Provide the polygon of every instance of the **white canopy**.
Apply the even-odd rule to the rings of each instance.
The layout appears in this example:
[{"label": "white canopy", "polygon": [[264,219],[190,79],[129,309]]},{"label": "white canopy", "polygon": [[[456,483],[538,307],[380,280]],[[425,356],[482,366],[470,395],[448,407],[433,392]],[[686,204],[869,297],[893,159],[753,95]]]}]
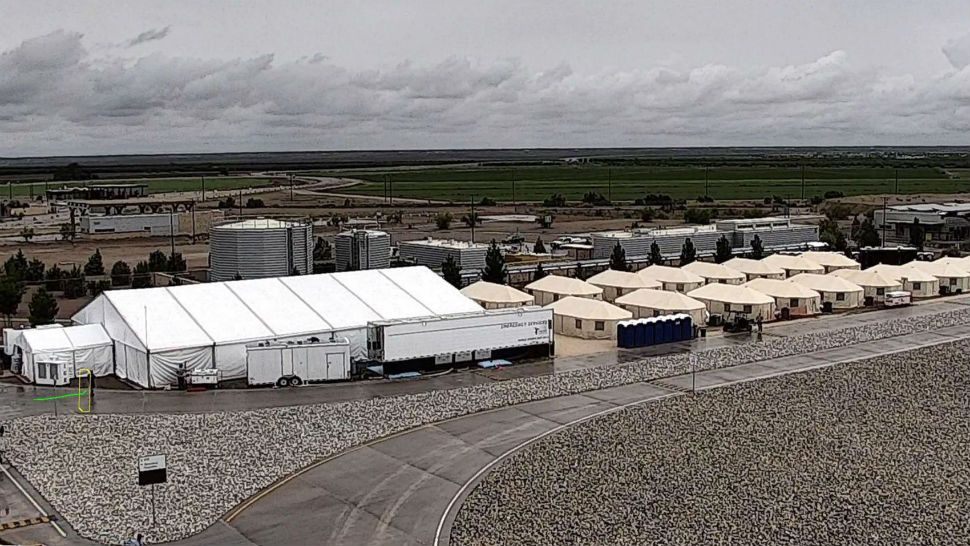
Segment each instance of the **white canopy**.
[{"label": "white canopy", "polygon": [[726,261],[723,265],[749,275],[770,277],[774,276],[785,277],[785,270],[779,267],[774,266],[761,260],[757,260],[737,257]]},{"label": "white canopy", "polygon": [[25,361],[29,364],[39,361],[46,361],[70,364],[76,369],[83,368],[91,369],[95,375],[100,376],[112,373],[113,364],[111,351],[112,341],[100,325],[95,324],[56,328],[38,328],[20,331],[13,344],[23,349]]},{"label": "white canopy", "polygon": [[580,279],[556,275],[548,275],[525,286],[525,290],[546,292],[551,293],[570,296],[594,296],[602,294],[602,288],[595,286]]},{"label": "white canopy", "polygon": [[706,308],[704,303],[678,292],[647,289],[641,289],[631,293],[620,297],[616,300],[616,304],[662,310],[677,311],[702,310]]},{"label": "white canopy", "polygon": [[483,281],[479,281],[461,289],[461,293],[467,297],[480,302],[485,302],[507,304],[530,304],[534,302],[534,297],[526,293],[509,286]]},{"label": "white canopy", "polygon": [[613,287],[627,289],[654,288],[661,288],[660,282],[645,278],[635,273],[608,269],[589,278],[586,282],[601,287]]},{"label": "white canopy", "polygon": [[939,280],[936,277],[917,268],[912,268],[903,266],[899,266],[887,264],[878,264],[869,268],[864,271],[873,271],[881,273],[884,277],[900,280],[905,279],[909,282],[935,282]]},{"label": "white canopy", "polygon": [[965,266],[954,263],[949,263],[938,260],[933,262],[914,261],[904,265],[903,267],[911,267],[933,275],[938,278],[966,278],[970,277],[970,270]]},{"label": "white canopy", "polygon": [[774,304],[774,299],[765,294],[744,286],[739,285],[721,284],[709,284],[689,292],[687,295],[695,299],[710,300],[739,305],[757,305]]},{"label": "white canopy", "polygon": [[632,318],[632,312],[601,300],[569,296],[545,306],[548,309],[552,309],[554,314],[582,319],[603,321],[610,320],[622,320]]},{"label": "white canopy", "polygon": [[101,324],[115,343],[116,373],[144,386],[153,387],[173,383],[179,365],[184,364],[187,370],[216,367],[221,370],[223,379],[245,376],[246,345],[261,340],[291,340],[336,333],[350,339],[354,357],[361,357],[366,351],[366,329],[368,322],[481,311],[482,307],[425,267],[408,267],[177,286],[131,290],[107,290],[73,317],[75,322],[83,324]]},{"label": "white canopy", "polygon": [[835,268],[860,269],[860,264],[841,253],[836,252],[816,251],[808,251],[800,254],[800,256],[820,265],[826,268]]},{"label": "white canopy", "polygon": [[664,283],[689,284],[696,284],[705,282],[703,278],[682,268],[659,265],[652,265],[639,271],[637,274],[647,279],[650,279]]},{"label": "white canopy", "polygon": [[795,272],[824,273],[824,267],[815,262],[799,256],[794,256],[779,254],[774,254],[764,258],[763,261],[768,264],[783,269],[788,273]]},{"label": "white canopy", "polygon": [[902,287],[900,280],[889,274],[884,274],[870,269],[863,271],[847,269],[840,269],[828,274],[839,277],[847,280],[862,287],[898,289]]},{"label": "white canopy", "polygon": [[764,278],[755,278],[741,286],[746,287],[775,298],[821,298],[819,293],[807,287],[789,280],[785,280]]},{"label": "white canopy", "polygon": [[745,274],[726,265],[708,262],[696,261],[682,267],[683,269],[709,280],[739,283],[743,282],[746,278]]}]

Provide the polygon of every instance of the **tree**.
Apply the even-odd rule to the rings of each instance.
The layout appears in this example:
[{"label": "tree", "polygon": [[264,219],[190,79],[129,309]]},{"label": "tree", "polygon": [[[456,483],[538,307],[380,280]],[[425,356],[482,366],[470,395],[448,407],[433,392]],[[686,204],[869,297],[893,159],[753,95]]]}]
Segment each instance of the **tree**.
[{"label": "tree", "polygon": [[680,257],[680,265],[683,266],[696,261],[696,250],[690,238],[686,238],[686,239],[683,245]]},{"label": "tree", "polygon": [[618,242],[613,249],[610,258],[610,269],[620,271],[628,271],[629,269],[626,260],[625,250]]},{"label": "tree", "polygon": [[95,253],[90,256],[84,268],[84,276],[99,276],[104,275],[105,272],[103,263],[103,259],[99,249],[96,249]]},{"label": "tree", "polygon": [[28,305],[29,311],[29,321],[32,326],[36,326],[53,323],[59,309],[55,299],[44,287],[40,287],[33,295]]},{"label": "tree", "polygon": [[881,239],[872,221],[867,218],[860,225],[857,231],[855,241],[859,247],[877,247],[881,245]]},{"label": "tree", "polygon": [[649,263],[652,265],[662,265],[665,261],[658,243],[655,241],[651,244],[649,258]]},{"label": "tree", "polygon": [[581,262],[577,262],[574,272],[574,277],[581,280],[586,280],[588,276],[584,267]]},{"label": "tree", "polygon": [[233,280],[238,281],[243,279],[240,273],[238,272],[236,272],[233,278]]},{"label": "tree", "polygon": [[0,278],[0,314],[4,315],[7,327],[11,325],[11,317],[16,314],[23,297],[25,290],[22,284],[10,277]]},{"label": "tree", "polygon": [[327,261],[332,259],[332,245],[321,237],[317,237],[314,245],[313,256],[313,261]]},{"label": "tree", "polygon": [[67,273],[64,279],[63,284],[64,297],[70,299],[74,299],[85,296],[87,288],[84,282],[84,276],[82,271],[76,264],[69,273]]},{"label": "tree", "polygon": [[168,256],[166,266],[168,272],[183,272],[187,270],[187,264],[181,253],[176,252]]},{"label": "tree", "polygon": [[465,227],[470,227],[474,224],[481,224],[482,220],[477,212],[471,212],[462,216],[461,221],[467,226]]},{"label": "tree", "polygon": [[64,279],[67,273],[61,269],[56,264],[49,268],[48,268],[45,274],[45,286],[48,291],[58,291],[63,290]]},{"label": "tree", "polygon": [[547,251],[541,238],[542,237],[537,237],[536,241],[534,245],[533,252],[536,254],[545,254]]},{"label": "tree", "polygon": [[152,272],[148,263],[144,261],[140,261],[135,267],[133,273],[131,283],[131,288],[144,288],[153,286],[151,272]]},{"label": "tree", "polygon": [[918,218],[914,218],[913,222],[910,228],[910,244],[922,252],[925,242],[925,229],[921,226]]},{"label": "tree", "polygon": [[495,240],[493,238],[487,251],[485,261],[485,267],[482,272],[481,277],[483,281],[499,284],[507,284],[508,278],[508,271],[506,265],[505,259]]},{"label": "tree", "polygon": [[119,260],[113,264],[111,271],[111,282],[113,286],[128,286],[131,282],[131,267],[125,262]]},{"label": "tree", "polygon": [[149,254],[147,265],[149,272],[166,272],[168,265],[168,257],[160,250],[156,250]]},{"label": "tree", "polygon": [[535,281],[542,279],[549,274],[545,272],[541,262],[538,263],[535,271],[534,271],[532,280]]},{"label": "tree", "polygon": [[439,212],[435,217],[434,221],[437,229],[441,230],[445,230],[449,229],[452,221],[453,217],[450,212]]},{"label": "tree", "polygon": [[20,231],[20,237],[24,238],[25,243],[29,243],[30,241],[35,235],[34,228],[26,226]]},{"label": "tree", "polygon": [[24,281],[37,282],[44,280],[45,263],[36,258],[35,258],[30,261],[24,274]]},{"label": "tree", "polygon": [[557,207],[565,207],[567,203],[566,199],[561,193],[556,193],[543,200],[543,206],[548,208]]},{"label": "tree", "polygon": [[685,223],[702,224],[709,224],[711,219],[711,212],[706,209],[688,208],[684,213],[684,219]]},{"label": "tree", "polygon": [[456,288],[461,288],[462,280],[460,267],[452,255],[448,255],[441,266],[442,276],[447,282]]},{"label": "tree", "polygon": [[733,255],[732,247],[730,242],[724,234],[717,241],[716,248],[715,262],[721,264],[731,259]]},{"label": "tree", "polygon": [[59,227],[59,233],[62,241],[73,241],[75,237],[75,230],[70,223],[62,223]]},{"label": "tree", "polygon": [[824,219],[819,225],[819,240],[829,245],[829,247],[838,252],[844,252],[848,247],[847,240],[844,233],[836,220]]},{"label": "tree", "polygon": [[764,251],[763,244],[759,236],[756,234],[752,240],[750,244],[751,248],[751,259],[761,260],[764,256]]},{"label": "tree", "polygon": [[652,222],[655,216],[655,212],[653,208],[645,207],[640,211],[640,215],[641,221],[647,223]]},{"label": "tree", "polygon": [[22,250],[18,249],[16,254],[8,258],[4,264],[4,269],[5,275],[19,281],[25,278],[28,267],[28,262]]}]

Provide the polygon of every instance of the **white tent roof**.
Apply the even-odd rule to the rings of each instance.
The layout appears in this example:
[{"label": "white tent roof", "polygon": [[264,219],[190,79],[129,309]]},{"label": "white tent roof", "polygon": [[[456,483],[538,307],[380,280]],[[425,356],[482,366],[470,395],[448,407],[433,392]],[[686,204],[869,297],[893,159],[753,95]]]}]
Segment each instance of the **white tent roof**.
[{"label": "white tent roof", "polygon": [[779,254],[774,254],[764,258],[763,261],[768,264],[782,269],[809,272],[816,272],[820,273],[824,272],[824,268],[819,264],[815,262],[799,256],[794,256]]},{"label": "white tent roof", "polygon": [[652,265],[639,271],[637,274],[645,278],[666,283],[680,283],[684,284],[697,283],[703,283],[705,279],[695,274],[680,268],[658,265]]},{"label": "white tent roof", "polygon": [[904,278],[911,282],[933,282],[938,280],[936,277],[919,269],[887,264],[877,264],[864,271],[875,271],[881,273],[884,277],[900,280]]},{"label": "white tent roof", "polygon": [[682,267],[683,269],[700,276],[708,279],[725,280],[743,280],[746,278],[744,273],[725,265],[708,262],[695,261]]},{"label": "white tent roof", "polygon": [[863,288],[845,279],[832,275],[825,275],[809,273],[803,273],[791,277],[790,280],[817,291],[822,292],[843,292],[847,293],[854,292],[863,292]]},{"label": "white tent roof", "polygon": [[509,286],[483,281],[478,281],[462,289],[461,292],[465,296],[478,301],[485,301],[495,303],[501,303],[530,304],[534,302],[533,296]]},{"label": "white tent roof", "polygon": [[578,297],[570,296],[545,306],[548,309],[552,309],[555,314],[589,320],[622,320],[632,318],[632,313],[629,311],[604,301]]},{"label": "white tent roof", "polygon": [[684,311],[705,309],[706,307],[702,302],[680,293],[668,291],[647,289],[640,289],[616,299],[616,303],[623,305],[627,305],[646,308],[664,310]]},{"label": "white tent roof", "polygon": [[738,257],[726,261],[723,265],[747,274],[758,275],[785,275],[785,270],[760,260]]},{"label": "white tent roof", "polygon": [[774,304],[774,299],[765,294],[744,286],[739,285],[721,284],[709,284],[688,292],[688,296],[698,299],[711,300],[740,305],[755,305]]},{"label": "white tent roof", "polygon": [[548,275],[525,286],[526,290],[534,290],[571,296],[593,296],[601,294],[603,289],[579,279],[555,275]]},{"label": "white tent roof", "polygon": [[860,264],[841,253],[836,252],[814,251],[808,251],[800,254],[800,256],[820,265],[827,267],[850,268],[859,268]]},{"label": "white tent roof", "polygon": [[481,307],[424,266],[201,284],[131,290],[107,290],[73,317],[76,322],[85,324],[104,323],[109,331],[119,333],[125,326],[134,338],[121,339],[126,343],[157,351],[218,344],[241,343],[253,340],[300,336],[312,333],[364,327],[370,321],[423,317],[432,315],[483,311]]},{"label": "white tent roof", "polygon": [[742,285],[772,297],[779,298],[821,298],[819,293],[803,285],[787,280],[763,278],[756,278]]},{"label": "white tent roof", "polygon": [[949,265],[955,265],[963,269],[968,269],[970,266],[970,258],[964,257],[963,258],[955,257],[944,256],[937,259],[932,262],[933,263]]},{"label": "white tent roof", "polygon": [[97,324],[65,327],[61,328],[37,329],[23,330],[17,344],[27,347],[34,353],[67,351],[77,349],[106,346],[110,346],[113,342],[102,327]]},{"label": "white tent roof", "polygon": [[602,287],[613,287],[630,289],[651,288],[660,288],[661,284],[654,280],[645,278],[635,273],[609,269],[595,275],[587,280],[588,283]]},{"label": "white tent roof", "polygon": [[850,281],[860,286],[878,288],[901,288],[900,280],[889,274],[884,274],[870,269],[863,271],[847,269],[840,269],[832,272],[830,275],[839,277]]},{"label": "white tent roof", "polygon": [[964,266],[937,261],[933,262],[912,261],[902,267],[908,267],[915,268],[938,277],[949,278],[963,278],[970,277],[970,271]]}]

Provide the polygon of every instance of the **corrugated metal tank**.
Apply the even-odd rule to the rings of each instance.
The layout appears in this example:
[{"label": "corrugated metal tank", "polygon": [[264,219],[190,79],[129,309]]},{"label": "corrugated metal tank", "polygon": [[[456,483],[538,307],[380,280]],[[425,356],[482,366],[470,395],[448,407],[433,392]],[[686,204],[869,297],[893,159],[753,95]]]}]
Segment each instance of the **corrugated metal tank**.
[{"label": "corrugated metal tank", "polygon": [[312,272],[312,256],[313,248],[312,225],[308,223],[267,219],[238,221],[214,226],[210,229],[210,281],[232,280],[238,275],[244,279],[287,276],[295,270],[304,275]]},{"label": "corrugated metal tank", "polygon": [[339,233],[335,239],[336,271],[374,269],[386,268],[390,266],[390,237],[388,233],[374,230],[353,230]]}]

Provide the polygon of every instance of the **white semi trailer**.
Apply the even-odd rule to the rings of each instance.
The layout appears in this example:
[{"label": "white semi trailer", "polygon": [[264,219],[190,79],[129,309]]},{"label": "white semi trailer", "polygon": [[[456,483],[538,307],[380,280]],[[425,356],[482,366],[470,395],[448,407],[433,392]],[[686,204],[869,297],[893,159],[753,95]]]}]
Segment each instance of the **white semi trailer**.
[{"label": "white semi trailer", "polygon": [[423,318],[373,322],[369,324],[368,341],[368,355],[371,360],[382,362],[393,362],[429,358],[434,357],[437,364],[472,361],[491,358],[492,351],[541,345],[553,345],[552,310],[536,307],[519,307]]},{"label": "white semi trailer", "polygon": [[337,380],[345,380],[350,378],[350,344],[346,338],[337,338],[332,340],[319,341],[271,342],[247,346],[247,376],[249,386],[269,385],[286,386],[297,386],[307,383]]}]

